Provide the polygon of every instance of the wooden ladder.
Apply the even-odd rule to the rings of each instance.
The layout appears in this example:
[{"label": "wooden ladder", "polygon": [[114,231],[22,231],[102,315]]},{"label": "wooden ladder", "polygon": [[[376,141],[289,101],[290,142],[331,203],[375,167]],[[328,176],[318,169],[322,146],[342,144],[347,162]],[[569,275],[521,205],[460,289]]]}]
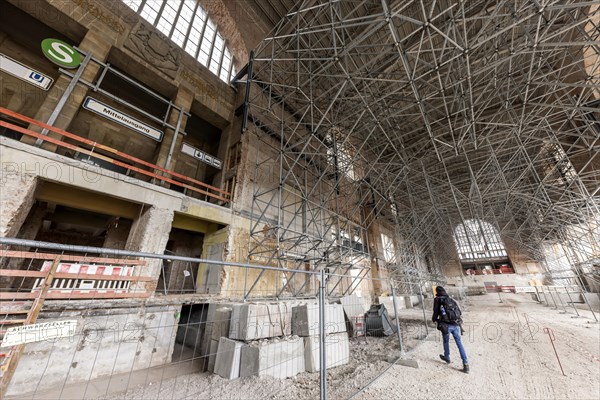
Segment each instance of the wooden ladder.
[{"label": "wooden ladder", "polygon": [[[26,318],[22,319],[6,319],[0,320],[0,324],[2,327],[2,334],[5,334],[4,325],[19,325],[17,324],[27,325],[34,324],[37,320],[53,280],[61,259],[61,255],[57,255],[54,259],[53,263],[47,274],[43,279],[43,283],[41,289],[28,310],[12,310],[0,311],[0,315],[11,315],[26,314]],[[4,355],[4,363],[0,366],[0,370],[2,374],[0,380],[0,398],[5,398],[5,394],[16,369],[20,357],[25,347],[24,343],[12,347],[8,353]]]}]

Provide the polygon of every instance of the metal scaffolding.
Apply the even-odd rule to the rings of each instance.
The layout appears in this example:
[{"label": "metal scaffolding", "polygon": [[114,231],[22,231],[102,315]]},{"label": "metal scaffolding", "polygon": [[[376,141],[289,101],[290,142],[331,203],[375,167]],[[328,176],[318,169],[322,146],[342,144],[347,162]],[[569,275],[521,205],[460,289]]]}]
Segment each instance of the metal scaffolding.
[{"label": "metal scaffolding", "polygon": [[[597,2],[567,1],[326,1],[304,0],[288,13],[253,53],[247,79],[246,128],[257,151],[253,196],[250,260],[289,269],[325,269],[344,275],[358,268],[357,280],[377,263],[375,252],[379,226],[391,226],[396,257],[380,264],[396,276],[424,276],[433,281],[441,280],[441,267],[457,254],[453,238],[454,227],[468,219],[480,219],[494,226],[512,249],[544,263],[544,244],[558,242],[567,250],[573,271],[584,265],[597,274],[600,251],[600,111],[600,7]],[[293,286],[293,276],[283,274],[280,295],[297,295],[306,289],[307,282]],[[329,282],[329,295],[350,293],[354,285],[347,282]],[[259,279],[247,283],[248,295]]]}]

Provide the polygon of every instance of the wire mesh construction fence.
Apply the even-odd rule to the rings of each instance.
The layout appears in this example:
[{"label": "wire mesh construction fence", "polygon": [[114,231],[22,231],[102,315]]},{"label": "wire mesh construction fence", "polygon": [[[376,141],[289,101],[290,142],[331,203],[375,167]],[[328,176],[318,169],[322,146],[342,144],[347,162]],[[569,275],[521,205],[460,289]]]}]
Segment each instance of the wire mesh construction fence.
[{"label": "wire mesh construction fence", "polygon": [[[281,298],[267,296],[276,291],[263,285],[252,298],[245,297],[246,291],[212,294],[174,289],[173,293],[161,286],[158,278],[165,268],[163,261],[188,263],[192,267],[197,264],[208,264],[209,268],[224,268],[258,270],[268,275],[290,273],[274,267],[197,259],[169,254],[163,255],[2,238],[1,262],[2,388],[4,398],[233,398],[349,398],[365,387],[403,353],[408,352],[424,339],[431,328],[427,326],[426,308],[430,308],[429,281],[388,281],[389,291],[373,299],[370,291],[348,290],[344,296],[328,296],[332,285],[351,285],[356,277],[331,274],[321,271],[294,271],[298,279],[311,281],[310,290],[301,296]],[[365,286],[375,285],[374,279],[364,277]]]}]

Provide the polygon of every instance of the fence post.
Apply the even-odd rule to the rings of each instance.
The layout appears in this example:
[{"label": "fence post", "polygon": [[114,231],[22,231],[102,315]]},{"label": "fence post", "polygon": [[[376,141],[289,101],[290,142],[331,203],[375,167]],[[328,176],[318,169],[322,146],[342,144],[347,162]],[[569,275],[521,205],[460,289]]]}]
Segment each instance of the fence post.
[{"label": "fence post", "polygon": [[548,301],[547,298],[546,294],[544,290],[544,286],[541,287],[542,293],[544,295],[545,303],[546,306],[550,306]]},{"label": "fence post", "polygon": [[568,287],[567,285],[566,287],[566,291],[570,301],[571,305],[575,311],[578,317],[580,316],[578,311],[569,292]]},{"label": "fence post", "polygon": [[399,319],[399,315],[396,300],[396,296],[393,281],[391,284],[391,289],[393,300],[393,304],[396,321],[396,325],[398,338],[400,349],[400,354],[401,356],[404,352],[403,344],[401,334]]},{"label": "fence post", "polygon": [[542,301],[541,297],[537,288],[537,286],[534,286],[534,288],[536,292],[536,296],[538,303],[542,303]]},{"label": "fence post", "polygon": [[555,307],[554,308],[556,311],[558,308],[558,307],[553,295],[552,294],[551,288],[549,287],[548,286],[548,291],[550,295],[551,299],[552,299]]},{"label": "fence post", "polygon": [[320,372],[320,400],[327,400],[327,384],[326,377],[327,379],[326,348],[326,317],[325,312],[326,308],[325,301],[326,284],[325,279],[325,272],[323,268],[320,273],[319,294],[319,350]]},{"label": "fence post", "polygon": [[423,313],[425,327],[426,331],[426,335],[428,335],[429,332],[428,331],[427,319],[426,314],[424,302],[424,297],[422,289],[421,281],[419,280],[418,286],[419,288],[421,300],[422,309]]},{"label": "fence post", "polygon": [[563,301],[561,297],[557,287],[555,287],[555,292],[557,296],[558,297],[562,307],[563,307],[564,312],[562,313],[567,313],[567,311]]}]

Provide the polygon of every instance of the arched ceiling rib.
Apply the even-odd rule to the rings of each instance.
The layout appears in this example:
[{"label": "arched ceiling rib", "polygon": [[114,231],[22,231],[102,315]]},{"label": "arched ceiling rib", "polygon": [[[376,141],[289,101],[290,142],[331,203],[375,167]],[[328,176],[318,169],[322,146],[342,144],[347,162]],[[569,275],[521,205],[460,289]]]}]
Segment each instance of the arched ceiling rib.
[{"label": "arched ceiling rib", "polygon": [[[339,130],[356,168],[375,190],[397,203],[401,226],[409,235],[430,246],[448,247],[453,226],[467,218],[483,218],[500,229],[502,235],[531,252],[541,240],[560,236],[563,227],[599,218],[600,180],[600,8],[591,2],[571,1],[314,1],[302,1],[292,7],[285,1],[251,0],[249,6],[270,10],[281,19],[255,52],[253,80],[261,83],[262,97],[277,93],[276,102],[284,103],[292,117],[273,129],[291,143],[302,143],[304,135],[321,135],[333,128]],[[258,97],[252,98],[249,112],[266,126],[276,116],[273,108],[258,107]],[[292,120],[307,129],[292,129]],[[435,225],[435,229],[423,229],[424,224]],[[394,218],[382,210],[381,217]]]}]

